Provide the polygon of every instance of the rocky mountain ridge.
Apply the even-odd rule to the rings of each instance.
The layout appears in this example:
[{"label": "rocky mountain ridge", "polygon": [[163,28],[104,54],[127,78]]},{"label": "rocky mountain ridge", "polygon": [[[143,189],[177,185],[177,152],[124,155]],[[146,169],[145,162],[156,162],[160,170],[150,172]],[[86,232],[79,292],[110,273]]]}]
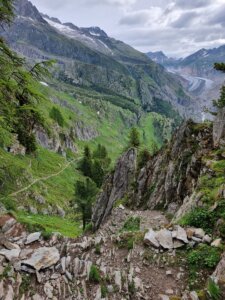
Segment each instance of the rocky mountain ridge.
[{"label": "rocky mountain ridge", "polygon": [[[129,98],[130,103],[139,103],[144,111],[157,111],[168,115],[168,109],[161,109],[166,105],[170,107],[169,110],[174,110],[173,115],[178,111],[183,117],[193,115],[195,108],[191,98],[184,92],[180,83],[174,75],[169,73],[162,67],[158,65],[141,53],[122,42],[109,37],[99,29],[95,28],[79,28],[72,24],[61,24],[60,21],[47,17],[43,17],[29,1],[25,0],[16,0],[16,18],[14,24],[2,34],[16,51],[32,60],[55,59],[59,62],[60,70],[60,74],[56,75],[61,79],[66,80],[72,84],[92,88],[99,91],[105,91]],[[198,112],[195,113],[197,118]]]},{"label": "rocky mountain ridge", "polygon": [[212,111],[214,111],[212,100],[219,98],[219,93],[220,89],[224,83],[225,79],[224,74],[215,70],[213,65],[218,62],[223,62],[225,59],[225,45],[212,49],[202,49],[184,58],[177,59],[169,58],[162,52],[150,52],[146,55],[156,62],[161,64],[170,72],[180,77],[180,80],[185,90],[189,93],[196,98],[196,102],[199,103],[202,114],[202,118],[203,120],[207,118],[210,119],[210,115],[205,113],[205,109]]}]

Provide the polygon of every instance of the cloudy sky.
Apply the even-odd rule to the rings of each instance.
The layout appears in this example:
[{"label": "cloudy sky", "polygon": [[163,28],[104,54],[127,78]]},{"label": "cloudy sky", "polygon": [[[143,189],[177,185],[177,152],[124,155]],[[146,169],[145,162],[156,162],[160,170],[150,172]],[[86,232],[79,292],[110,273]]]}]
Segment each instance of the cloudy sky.
[{"label": "cloudy sky", "polygon": [[76,25],[81,27],[98,26],[105,30],[109,35],[125,42],[143,52],[163,50],[169,56],[183,57],[202,48],[213,48],[225,44],[225,0],[30,0],[40,11],[59,18],[63,22],[72,22]]}]

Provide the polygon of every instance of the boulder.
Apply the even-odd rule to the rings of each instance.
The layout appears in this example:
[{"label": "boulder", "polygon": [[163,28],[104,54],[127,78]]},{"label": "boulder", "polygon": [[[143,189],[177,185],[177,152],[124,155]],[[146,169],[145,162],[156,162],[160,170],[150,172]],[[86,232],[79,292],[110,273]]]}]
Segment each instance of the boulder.
[{"label": "boulder", "polygon": [[158,233],[157,231],[156,238],[161,246],[165,249],[173,249],[173,242],[172,235],[171,231],[170,231],[166,229],[161,229]]},{"label": "boulder", "polygon": [[173,231],[173,237],[179,240],[185,242],[183,243],[188,243],[187,235],[186,231],[180,226],[179,225],[175,226],[175,231]]},{"label": "boulder", "polygon": [[4,233],[11,229],[17,222],[16,221],[14,218],[9,218],[11,219],[8,219],[2,228],[2,232]]},{"label": "boulder", "polygon": [[151,229],[145,234],[144,239],[144,243],[148,245],[152,246],[156,248],[159,248],[160,246],[160,245],[156,237],[157,237],[157,233],[152,229]]},{"label": "boulder", "polygon": [[220,247],[222,243],[222,239],[219,238],[219,239],[214,240],[211,244],[212,247],[216,247],[216,248]]},{"label": "boulder", "polygon": [[34,233],[33,233],[27,236],[26,242],[24,243],[27,245],[39,240],[41,236],[41,232],[36,232]]},{"label": "boulder", "polygon": [[6,257],[7,260],[11,262],[12,261],[18,258],[20,254],[21,250],[22,249],[15,249],[9,250],[3,249],[1,250],[0,251],[0,255],[4,255],[2,256]]},{"label": "boulder", "polygon": [[54,265],[58,262],[60,258],[59,251],[54,247],[42,247],[44,248],[39,248],[35,250],[30,259],[28,259],[24,261],[22,261],[22,265],[26,265],[29,267],[31,267],[37,271],[39,271],[43,269],[45,269]]},{"label": "boulder", "polygon": [[194,236],[198,238],[203,239],[205,235],[205,231],[201,228],[196,228],[194,231]]},{"label": "boulder", "polygon": [[212,277],[217,279],[217,281],[224,283],[225,281],[225,252],[224,252],[221,259],[214,272]]}]

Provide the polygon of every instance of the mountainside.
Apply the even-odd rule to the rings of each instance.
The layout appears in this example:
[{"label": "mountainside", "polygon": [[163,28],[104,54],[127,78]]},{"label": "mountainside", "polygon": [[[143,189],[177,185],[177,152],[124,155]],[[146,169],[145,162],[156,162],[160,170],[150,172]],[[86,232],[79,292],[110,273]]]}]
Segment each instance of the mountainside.
[{"label": "mountainside", "polygon": [[217,62],[223,62],[225,59],[225,46],[220,46],[222,47],[211,49],[202,49],[183,59],[171,59],[166,56],[161,52],[156,52],[154,53],[150,52],[146,55],[151,58],[155,61],[161,64],[171,73],[180,77],[180,81],[186,91],[194,97],[196,102],[200,107],[202,114],[202,119],[209,118],[211,116],[204,113],[204,108],[208,108],[210,110],[214,110],[212,103],[212,100],[219,98],[219,92],[221,87],[225,81],[225,75],[219,72],[214,69],[214,64]]},{"label": "mountainside", "polygon": [[159,51],[155,52],[149,52],[145,54],[152,60],[159,64],[164,65],[162,66],[173,65],[171,64],[175,65],[182,61],[182,59],[178,59],[172,58],[167,57],[162,51]]},{"label": "mountainside", "polygon": [[[79,28],[72,24],[61,24],[60,21],[41,15],[33,5],[26,0],[16,0],[16,18],[14,24],[8,29],[2,33],[16,51],[32,59],[56,59],[60,68],[56,75],[60,78],[68,81],[76,85],[88,86],[99,91],[104,90],[124,96],[129,98],[131,102],[140,103],[142,107],[145,111],[154,111],[162,113],[162,106],[172,105],[169,110],[176,110],[183,116],[189,116],[194,114],[194,104],[189,96],[183,92],[182,86],[175,76],[169,73],[162,67],[150,60],[143,54],[137,51],[124,43],[111,38],[99,28]],[[169,109],[164,109],[166,115]]]},{"label": "mountainside", "polygon": [[0,281],[0,295],[6,295],[10,299],[21,296],[25,299],[39,300],[50,299],[104,299],[115,300],[119,299],[146,300],[189,300],[214,299],[209,295],[220,295],[221,300],[225,296],[224,273],[224,248],[223,244],[225,220],[224,213],[225,200],[224,185],[224,127],[224,108],[219,114],[214,125],[214,136],[212,132],[212,123],[197,124],[189,121],[182,125],[168,144],[148,161],[144,161],[144,167],[140,169],[136,149],[130,149],[121,156],[113,172],[107,179],[95,207],[93,218],[95,232],[86,232],[83,236],[73,239],[64,238],[56,233],[51,236],[39,230],[30,234],[27,227],[16,220],[12,215],[6,214],[0,217],[0,266],[3,271]]}]

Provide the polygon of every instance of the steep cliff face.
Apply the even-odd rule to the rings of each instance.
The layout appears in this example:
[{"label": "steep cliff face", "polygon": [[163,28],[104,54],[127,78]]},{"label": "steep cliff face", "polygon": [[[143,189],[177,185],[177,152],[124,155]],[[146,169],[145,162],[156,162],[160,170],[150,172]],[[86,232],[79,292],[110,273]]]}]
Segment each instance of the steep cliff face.
[{"label": "steep cliff face", "polygon": [[92,220],[94,227],[94,229],[98,229],[101,223],[105,223],[104,222],[111,212],[112,209],[115,202],[116,201],[123,198],[131,189],[131,184],[135,181],[136,163],[137,153],[135,149],[130,149],[119,159],[116,165],[115,170],[112,174],[110,174],[106,180],[103,190],[99,196],[95,207],[93,213]]},{"label": "steep cliff face", "polygon": [[[212,173],[208,163],[205,158],[212,153],[213,147],[213,127],[211,123],[196,124],[192,121],[187,121],[177,130],[169,144],[163,147],[155,156],[151,158],[141,170],[137,170],[134,174],[134,157],[133,150],[130,150],[132,154],[126,153],[120,160],[115,169],[115,173],[108,178],[101,194],[97,202],[94,212],[93,221],[97,229],[109,214],[115,201],[122,198],[126,192],[128,201],[127,204],[133,208],[146,209],[163,209],[173,214],[176,218],[181,217],[190,210],[193,206],[197,206],[201,199],[201,195],[198,190],[198,187],[201,176]],[[127,186],[127,171],[131,167],[134,185],[130,189],[126,188],[121,191],[120,187]],[[123,171],[124,166],[126,171]]]},{"label": "steep cliff face", "polygon": [[164,208],[173,213],[182,205],[185,198],[193,193],[196,187],[200,175],[204,166],[202,159],[213,147],[212,134],[212,127],[204,124],[200,125],[195,124],[191,121],[184,123],[176,133],[168,146],[164,148],[154,157],[148,163],[140,172],[137,178],[137,192],[133,203],[135,206],[139,206],[151,209],[160,208]]},{"label": "steep cliff face", "polygon": [[225,108],[221,108],[223,109],[220,109],[214,122],[213,133],[213,137],[215,147],[216,146],[225,146]]}]

